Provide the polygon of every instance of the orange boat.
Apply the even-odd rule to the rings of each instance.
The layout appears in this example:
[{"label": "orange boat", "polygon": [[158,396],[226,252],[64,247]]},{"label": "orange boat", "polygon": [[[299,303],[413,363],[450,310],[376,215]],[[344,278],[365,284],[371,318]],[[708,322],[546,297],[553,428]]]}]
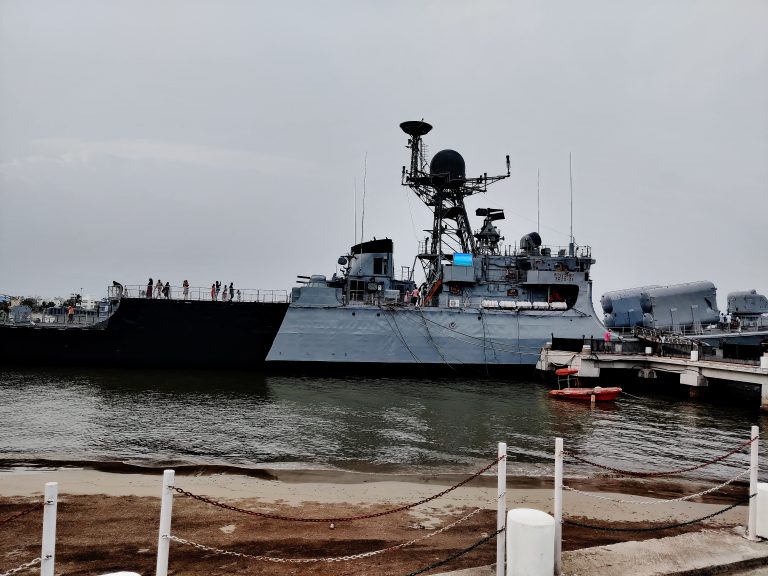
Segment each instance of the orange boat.
[{"label": "orange boat", "polygon": [[623,389],[619,387],[608,387],[604,388],[598,386],[593,388],[567,388],[549,391],[549,395],[556,398],[587,401],[592,401],[593,395],[595,401],[615,401]]},{"label": "orange boat", "polygon": [[[549,391],[549,395],[555,398],[586,401],[604,402],[616,400],[619,395],[623,390],[618,387],[602,387],[598,386],[591,388],[579,387],[578,375],[578,369],[572,368],[562,368],[556,370],[555,373],[558,377],[558,383],[559,389]],[[576,385],[572,387],[572,383]]]}]

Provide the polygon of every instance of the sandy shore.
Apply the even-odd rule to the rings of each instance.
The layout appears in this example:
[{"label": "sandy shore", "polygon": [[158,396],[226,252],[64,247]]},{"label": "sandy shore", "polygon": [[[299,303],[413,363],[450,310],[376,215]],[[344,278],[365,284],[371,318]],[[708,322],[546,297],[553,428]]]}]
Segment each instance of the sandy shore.
[{"label": "sandy shore", "polygon": [[[170,570],[175,574],[339,574],[406,575],[470,545],[495,530],[496,477],[489,473],[427,504],[407,511],[354,522],[299,523],[260,518],[215,507],[182,495],[175,495],[172,532],[177,536],[216,548],[250,554],[294,558],[339,556],[375,550],[423,537],[478,508],[482,510],[454,528],[404,548],[357,561],[313,564],[278,564],[214,554],[172,542]],[[117,570],[134,570],[143,574],[154,574],[162,473],[122,474],[86,469],[0,471],[0,521],[40,501],[46,481],[59,482],[57,573],[82,575]],[[224,473],[177,473],[176,487],[246,509],[291,516],[327,518],[372,514],[430,497],[465,478],[452,475],[430,477],[322,471],[268,470],[251,475]],[[658,505],[618,504],[571,492],[564,493],[565,518],[602,526],[645,527],[681,522],[714,513],[747,494],[741,485],[694,502],[677,502]],[[624,481],[601,479],[565,481],[567,485],[604,496],[638,500],[666,499],[699,491],[710,486],[678,481]],[[41,515],[36,512],[4,525],[0,535],[0,571],[8,570],[39,554]],[[552,512],[552,479],[508,478],[507,508],[530,507]],[[564,549],[680,533],[683,529],[645,533],[596,531],[565,525]],[[495,545],[492,541],[448,564],[443,570],[490,564],[495,560]],[[707,522],[706,526],[746,523],[746,507],[740,506]],[[701,529],[700,523],[686,530]]]}]

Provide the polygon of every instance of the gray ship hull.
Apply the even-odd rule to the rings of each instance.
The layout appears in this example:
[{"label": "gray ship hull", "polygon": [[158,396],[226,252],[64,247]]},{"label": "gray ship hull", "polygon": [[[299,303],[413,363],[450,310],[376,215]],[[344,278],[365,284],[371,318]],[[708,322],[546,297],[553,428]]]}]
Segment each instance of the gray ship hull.
[{"label": "gray ship hull", "polygon": [[605,328],[592,316],[574,311],[510,311],[475,309],[407,308],[374,307],[349,305],[334,308],[290,307],[267,357],[267,362],[294,363],[417,364],[458,366],[521,365],[535,365],[542,346],[554,336],[564,338],[600,338]]}]

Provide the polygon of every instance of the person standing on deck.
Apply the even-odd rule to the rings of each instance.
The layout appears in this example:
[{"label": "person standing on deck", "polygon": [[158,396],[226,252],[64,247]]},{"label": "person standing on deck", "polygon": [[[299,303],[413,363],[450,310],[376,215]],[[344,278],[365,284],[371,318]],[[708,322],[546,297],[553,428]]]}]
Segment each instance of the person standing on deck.
[{"label": "person standing on deck", "polygon": [[163,288],[163,295],[165,299],[169,299],[170,297],[170,286],[169,282],[166,282],[164,287]]},{"label": "person standing on deck", "polygon": [[74,306],[70,304],[67,310],[68,322],[68,323],[72,323],[73,321],[74,314],[75,310]]},{"label": "person standing on deck", "polygon": [[610,352],[611,350],[612,333],[608,330],[607,329],[604,335],[604,348],[606,352]]},{"label": "person standing on deck", "polygon": [[149,280],[146,291],[146,298],[151,299],[152,297],[153,286],[153,282],[152,278],[149,278]]},{"label": "person standing on deck", "polygon": [[214,301],[216,300],[216,284],[214,283],[211,288],[211,300]]},{"label": "person standing on deck", "polygon": [[158,279],[156,284],[155,287],[155,297],[159,299],[162,295],[163,285],[160,279]]},{"label": "person standing on deck", "polygon": [[186,281],[186,278],[183,282],[183,299],[186,300],[188,299],[189,284],[187,279]]},{"label": "person standing on deck", "polygon": [[215,290],[216,298],[217,300],[220,292],[220,288],[221,286],[220,281],[217,280],[215,284]]},{"label": "person standing on deck", "polygon": [[233,287],[233,283],[231,282],[229,286],[229,300],[233,302],[234,298],[235,291]]}]

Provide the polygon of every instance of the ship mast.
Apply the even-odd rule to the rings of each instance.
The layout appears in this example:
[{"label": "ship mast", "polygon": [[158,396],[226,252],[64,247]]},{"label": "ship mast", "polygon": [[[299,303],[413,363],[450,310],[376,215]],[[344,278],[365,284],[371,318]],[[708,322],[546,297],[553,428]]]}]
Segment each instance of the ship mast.
[{"label": "ship mast", "polygon": [[431,159],[428,173],[422,137],[432,130],[432,126],[422,120],[404,122],[399,126],[409,137],[407,146],[411,151],[410,171],[403,165],[402,174],[402,184],[407,186],[433,211],[433,224],[428,243],[418,256],[423,265],[428,285],[432,285],[442,278],[442,265],[444,260],[450,262],[456,252],[479,254],[475,236],[472,232],[464,200],[467,196],[487,191],[487,186],[510,176],[510,156],[506,156],[507,174],[498,176],[489,176],[485,173],[477,178],[466,178],[465,164],[461,155],[453,150],[442,150]]}]

